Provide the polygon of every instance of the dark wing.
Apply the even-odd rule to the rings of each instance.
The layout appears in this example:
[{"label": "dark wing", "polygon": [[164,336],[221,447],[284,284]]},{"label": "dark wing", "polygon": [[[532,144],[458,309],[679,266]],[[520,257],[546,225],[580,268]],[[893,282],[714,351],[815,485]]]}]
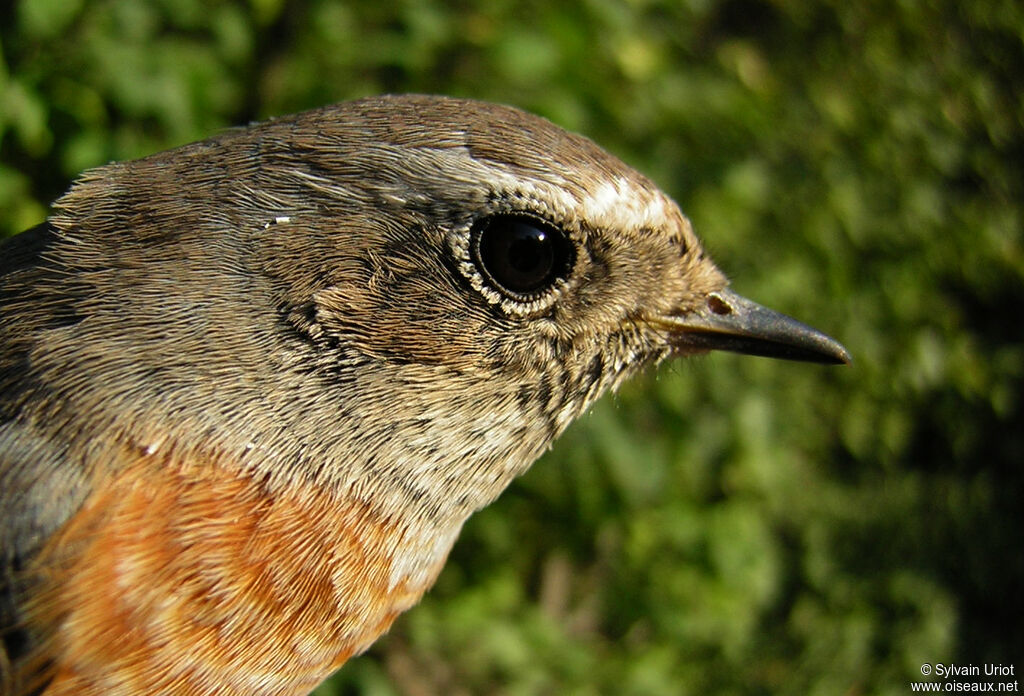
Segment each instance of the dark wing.
[{"label": "dark wing", "polygon": [[50,225],[45,223],[0,243],[0,694],[12,693],[12,664],[30,650],[33,636],[21,623],[19,607],[32,590],[25,568],[47,539],[78,507],[85,494],[82,470],[66,464],[62,445],[40,429],[44,416],[45,393],[32,371],[32,352],[45,347],[46,329],[75,320],[65,312],[61,297],[46,294],[53,285],[46,280],[55,273],[45,255],[55,236]]}]

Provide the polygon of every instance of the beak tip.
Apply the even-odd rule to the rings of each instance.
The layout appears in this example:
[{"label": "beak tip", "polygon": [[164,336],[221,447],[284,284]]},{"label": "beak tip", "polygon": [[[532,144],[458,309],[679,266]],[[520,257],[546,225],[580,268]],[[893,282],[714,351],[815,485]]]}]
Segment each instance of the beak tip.
[{"label": "beak tip", "polygon": [[826,354],[822,353],[823,362],[827,364],[840,365],[852,365],[853,361],[849,352],[844,346],[829,338],[830,346],[829,344],[830,351]]}]

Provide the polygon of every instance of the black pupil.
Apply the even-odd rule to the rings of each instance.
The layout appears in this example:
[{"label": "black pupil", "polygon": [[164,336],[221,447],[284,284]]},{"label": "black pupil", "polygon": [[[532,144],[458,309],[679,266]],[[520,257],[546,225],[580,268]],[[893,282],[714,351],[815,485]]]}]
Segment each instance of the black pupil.
[{"label": "black pupil", "polygon": [[551,285],[566,266],[567,243],[561,231],[543,223],[524,217],[498,216],[485,221],[480,229],[478,243],[478,259],[485,274],[505,291],[518,295],[533,293]]}]

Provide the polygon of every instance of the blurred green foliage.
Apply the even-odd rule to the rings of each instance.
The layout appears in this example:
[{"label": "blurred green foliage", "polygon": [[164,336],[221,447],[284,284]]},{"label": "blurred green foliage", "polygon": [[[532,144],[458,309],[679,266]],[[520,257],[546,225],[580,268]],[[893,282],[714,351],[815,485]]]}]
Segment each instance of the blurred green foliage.
[{"label": "blurred green foliage", "polygon": [[1024,392],[1022,205],[1024,198],[1024,6],[1013,0],[967,1],[624,0],[339,2],[332,0],[20,0],[0,7],[0,233],[14,233],[35,223],[80,170],[114,159],[137,157],[267,116],[383,91],[437,92],[512,103],[586,134],[658,181],[681,203],[740,292],[810,321],[844,341],[856,359],[852,368],[829,369],[724,355],[664,367],[604,400],[498,502],[471,520],[435,590],[362,659],[355,660],[317,694],[721,694],[906,694],[922,662],[1022,663]]}]

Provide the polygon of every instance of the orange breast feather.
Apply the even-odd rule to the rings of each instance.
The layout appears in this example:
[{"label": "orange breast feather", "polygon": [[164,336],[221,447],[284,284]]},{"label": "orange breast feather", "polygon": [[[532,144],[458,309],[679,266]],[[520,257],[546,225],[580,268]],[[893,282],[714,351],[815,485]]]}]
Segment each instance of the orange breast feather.
[{"label": "orange breast feather", "polygon": [[[402,549],[405,527],[383,517],[366,502],[348,500],[304,482],[272,494],[260,483],[225,465],[192,465],[140,456],[138,462],[99,484],[81,509],[48,544],[33,567],[41,587],[25,610],[31,627],[43,627],[41,644],[21,673],[41,673],[50,679],[45,696],[156,694],[305,694],[352,655],[363,650],[390,625],[398,613],[413,605],[437,576],[448,550]],[[428,570],[413,575],[395,572],[410,556],[429,560]]]}]

